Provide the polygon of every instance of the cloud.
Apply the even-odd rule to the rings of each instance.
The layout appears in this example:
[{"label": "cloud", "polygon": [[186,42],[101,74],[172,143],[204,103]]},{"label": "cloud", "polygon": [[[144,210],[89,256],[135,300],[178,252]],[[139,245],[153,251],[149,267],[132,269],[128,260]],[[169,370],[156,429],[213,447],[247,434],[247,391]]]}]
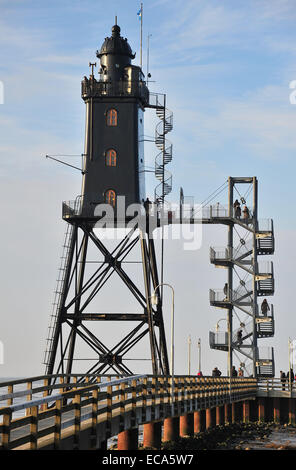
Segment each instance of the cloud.
[{"label": "cloud", "polygon": [[226,2],[222,3],[217,1],[205,2],[193,0],[183,2],[176,0],[167,14],[158,34],[167,44],[164,53],[171,55],[182,52],[186,58],[191,50],[191,60],[195,60],[195,54],[203,56],[205,49],[210,56],[215,56],[220,59],[220,52],[224,47],[224,54],[228,47],[233,51],[240,50],[258,50],[258,45],[272,51],[281,50],[292,50],[294,42],[286,27],[289,21],[292,29],[296,15],[294,2],[273,0],[263,1],[251,0],[238,6],[236,2]]}]

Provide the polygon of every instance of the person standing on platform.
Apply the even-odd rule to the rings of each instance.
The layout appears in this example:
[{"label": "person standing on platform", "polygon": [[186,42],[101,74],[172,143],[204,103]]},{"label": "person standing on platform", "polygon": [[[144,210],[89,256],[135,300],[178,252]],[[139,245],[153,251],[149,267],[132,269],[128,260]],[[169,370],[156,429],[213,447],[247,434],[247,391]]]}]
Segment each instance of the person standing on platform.
[{"label": "person standing on platform", "polygon": [[237,371],[234,365],[233,364],[231,371],[231,377],[237,377]]},{"label": "person standing on platform", "polygon": [[280,377],[282,385],[282,390],[285,390],[285,386],[286,378],[285,373],[282,371],[280,371]]},{"label": "person standing on platform", "polygon": [[267,299],[264,299],[261,305],[261,312],[263,316],[267,316],[267,314],[270,309],[269,305],[268,304]]}]

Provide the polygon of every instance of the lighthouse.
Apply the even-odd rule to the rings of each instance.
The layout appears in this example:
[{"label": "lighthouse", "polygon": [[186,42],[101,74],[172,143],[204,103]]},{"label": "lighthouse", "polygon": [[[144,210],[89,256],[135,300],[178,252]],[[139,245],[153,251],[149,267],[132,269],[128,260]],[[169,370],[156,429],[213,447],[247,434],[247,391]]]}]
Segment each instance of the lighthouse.
[{"label": "lighthouse", "polygon": [[[84,160],[81,193],[74,201],[63,202],[63,218],[67,224],[60,269],[53,305],[45,354],[46,374],[65,372],[70,375],[78,364],[83,364],[85,374],[104,374],[108,371],[122,375],[130,375],[136,372],[128,357],[134,349],[144,338],[148,339],[148,359],[151,363],[151,373],[169,375],[169,367],[162,308],[162,293],[158,288],[161,282],[158,275],[158,263],[153,237],[149,236],[147,229],[136,225],[128,229],[127,235],[112,248],[96,228],[98,217],[95,208],[105,207],[117,210],[124,200],[125,210],[132,204],[142,205],[145,200],[144,125],[144,110],[152,107],[160,120],[155,133],[155,143],[160,152],[155,161],[155,176],[159,181],[155,195],[155,205],[162,203],[170,187],[165,177],[165,166],[171,159],[171,147],[166,146],[165,136],[172,126],[165,108],[165,95],[149,93],[141,67],[131,64],[135,56],[126,38],[121,37],[119,25],[115,24],[110,37],[106,37],[97,54],[99,78],[95,77],[94,71],[97,63],[90,63],[91,73],[82,79],[82,97],[86,106]],[[102,291],[107,283],[112,283],[112,294],[102,302]],[[114,279],[119,283],[124,283],[126,293],[118,298],[118,284],[113,285]],[[132,297],[135,304],[133,313],[128,310],[128,296]],[[159,301],[152,305],[153,292]],[[122,224],[127,225],[129,219],[124,216]],[[80,356],[87,346],[86,357]],[[139,262],[142,268],[142,275],[139,276]],[[138,360],[137,364],[143,371],[143,366]],[[102,333],[102,321],[106,327]],[[110,325],[110,332],[104,332]]]},{"label": "lighthouse", "polygon": [[149,92],[144,80],[144,76],[140,67],[131,63],[135,56],[126,38],[121,37],[120,28],[117,24],[112,27],[112,33],[110,37],[106,37],[100,49],[96,54],[99,61],[99,81],[92,72],[89,78],[85,77],[82,83],[82,97],[86,105],[86,125],[84,159],[84,174],[82,184],[82,191],[83,205],[87,209],[90,205],[104,203],[110,204],[115,207],[119,196],[125,197],[126,208],[130,204],[143,202],[145,197],[144,156],[143,134],[144,118],[144,110],[149,101]]}]

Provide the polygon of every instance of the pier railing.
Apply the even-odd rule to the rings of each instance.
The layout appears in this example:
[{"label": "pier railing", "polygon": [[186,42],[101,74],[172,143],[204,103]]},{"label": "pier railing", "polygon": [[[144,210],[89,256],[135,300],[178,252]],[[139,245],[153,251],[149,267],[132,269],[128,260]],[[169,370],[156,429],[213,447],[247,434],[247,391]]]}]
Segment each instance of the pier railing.
[{"label": "pier railing", "polygon": [[[61,448],[62,442],[67,437],[72,439],[72,448],[80,448],[80,441],[82,433],[86,430],[88,443],[86,448],[96,448],[98,440],[106,440],[124,430],[149,422],[173,416],[179,416],[186,413],[223,405],[228,403],[256,398],[257,382],[254,378],[221,378],[186,376],[174,376],[174,383],[172,388],[172,377],[140,375],[126,377],[115,380],[111,377],[100,383],[89,383],[56,384],[63,390],[69,390],[1,408],[0,413],[2,420],[0,427],[2,449],[35,449],[49,446],[56,449]],[[21,410],[27,415],[18,418],[13,418],[14,413]],[[12,397],[6,397],[9,401]]]},{"label": "pier railing", "polygon": [[283,397],[290,396],[296,397],[296,382],[294,379],[290,380],[289,377],[281,378],[272,377],[270,378],[260,378],[258,381],[258,396],[279,396]]}]

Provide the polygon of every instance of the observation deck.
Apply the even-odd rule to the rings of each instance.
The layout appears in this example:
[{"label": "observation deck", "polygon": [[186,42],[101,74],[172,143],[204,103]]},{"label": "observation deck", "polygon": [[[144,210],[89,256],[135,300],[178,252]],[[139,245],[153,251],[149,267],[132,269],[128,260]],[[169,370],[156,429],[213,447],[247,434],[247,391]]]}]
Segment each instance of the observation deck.
[{"label": "observation deck", "polygon": [[129,98],[139,98],[145,106],[149,103],[149,91],[147,87],[145,82],[138,77],[133,79],[129,79],[120,81],[97,81],[92,75],[90,78],[84,77],[81,86],[81,95],[83,100],[87,100],[91,98],[99,99],[108,97],[112,98],[116,97]]},{"label": "observation deck", "polygon": [[[226,209],[219,205],[213,205],[202,207],[197,204],[197,208],[193,206],[182,208],[177,204],[168,204],[163,208],[151,201],[149,212],[150,225],[156,228],[163,225],[182,224],[223,224],[228,225],[238,221],[233,217],[228,215]],[[126,213],[118,215],[117,207],[113,208],[112,206],[101,201],[91,201],[82,196],[77,196],[75,200],[64,201],[62,205],[62,215],[63,219],[71,223],[78,220],[98,221],[104,216],[111,228],[112,222],[119,227],[123,227],[136,217],[134,214],[128,215]],[[272,235],[270,227],[272,226],[272,220],[264,218],[261,222],[264,229],[261,233]],[[254,232],[253,226],[242,223],[249,232]],[[141,215],[146,215],[143,204],[139,203],[143,208]],[[104,214],[108,210],[108,215],[98,215],[101,210]]]}]

